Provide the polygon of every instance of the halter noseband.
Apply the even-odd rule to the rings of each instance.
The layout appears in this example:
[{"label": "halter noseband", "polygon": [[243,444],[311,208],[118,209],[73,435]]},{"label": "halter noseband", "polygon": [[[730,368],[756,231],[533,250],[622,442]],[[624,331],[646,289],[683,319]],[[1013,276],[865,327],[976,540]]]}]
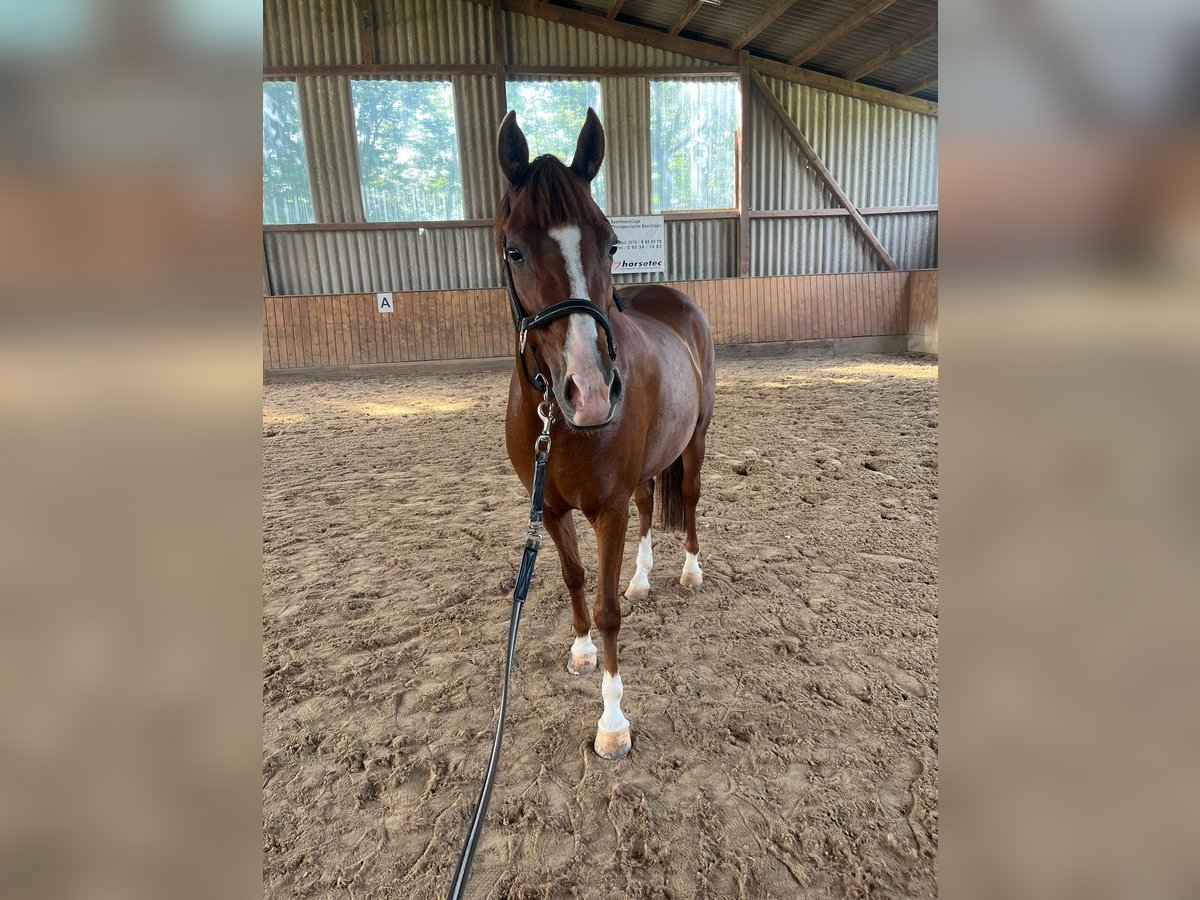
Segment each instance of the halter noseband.
[{"label": "halter noseband", "polygon": [[[528,332],[545,327],[552,322],[575,313],[581,313],[592,316],[605,331],[610,360],[616,362],[617,352],[610,322],[600,307],[587,298],[567,298],[531,315],[527,314],[516,293],[509,263],[505,257],[505,281],[508,292],[512,317],[519,339],[518,353],[526,381],[536,390],[544,394],[552,393],[550,384],[541,371],[534,352],[533,357],[534,374],[530,374],[525,354]],[[612,293],[618,311],[624,312],[624,306],[614,285]]]}]

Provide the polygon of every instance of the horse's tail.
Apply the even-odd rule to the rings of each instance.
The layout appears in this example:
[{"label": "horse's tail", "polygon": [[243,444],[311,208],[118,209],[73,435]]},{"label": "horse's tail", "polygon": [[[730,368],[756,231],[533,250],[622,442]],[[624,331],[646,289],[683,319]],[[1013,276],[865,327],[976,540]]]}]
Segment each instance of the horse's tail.
[{"label": "horse's tail", "polygon": [[683,485],[683,463],[681,455],[670,466],[661,472],[657,479],[659,520],[660,529],[666,531],[679,531],[685,528],[685,519],[682,489]]}]

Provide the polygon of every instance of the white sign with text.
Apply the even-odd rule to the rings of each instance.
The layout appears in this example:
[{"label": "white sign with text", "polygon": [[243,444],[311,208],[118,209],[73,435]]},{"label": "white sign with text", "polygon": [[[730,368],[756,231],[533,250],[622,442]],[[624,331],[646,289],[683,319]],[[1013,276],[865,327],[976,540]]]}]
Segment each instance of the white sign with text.
[{"label": "white sign with text", "polygon": [[393,295],[391,292],[381,292],[376,294],[377,302],[377,311],[380,313],[392,313],[394,310]]},{"label": "white sign with text", "polygon": [[619,242],[612,264],[612,273],[633,272],[665,272],[665,237],[663,216],[613,217],[609,219],[616,233]]}]

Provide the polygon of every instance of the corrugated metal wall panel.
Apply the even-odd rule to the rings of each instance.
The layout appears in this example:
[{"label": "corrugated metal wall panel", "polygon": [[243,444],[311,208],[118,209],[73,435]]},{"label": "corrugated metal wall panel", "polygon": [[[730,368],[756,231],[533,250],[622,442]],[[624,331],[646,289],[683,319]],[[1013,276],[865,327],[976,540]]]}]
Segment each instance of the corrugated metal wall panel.
[{"label": "corrugated metal wall panel", "polygon": [[455,76],[453,80],[455,95],[455,115],[461,165],[464,216],[469,219],[492,218],[503,191],[503,181],[495,160],[496,137],[502,114],[496,109],[494,77]]},{"label": "corrugated metal wall panel", "polygon": [[339,232],[268,232],[266,236],[267,260],[277,294],[335,294],[383,291],[402,291],[492,287],[499,283],[498,270],[491,251],[491,231],[485,228],[450,228]]},{"label": "corrugated metal wall panel", "polygon": [[491,38],[488,8],[465,0],[373,0],[372,8],[375,24],[374,48],[377,62],[383,64],[483,64],[491,62]]},{"label": "corrugated metal wall panel", "polygon": [[264,24],[264,66],[358,64],[362,62],[359,24],[355,5],[347,0],[264,0],[263,8]]},{"label": "corrugated metal wall panel", "polygon": [[360,184],[350,79],[344,76],[297,78],[297,92],[305,133],[315,220],[324,223],[362,222],[364,218]]},{"label": "corrugated metal wall panel", "polygon": [[[827,208],[835,204],[764,99],[755,90],[751,104],[750,143],[751,147],[751,170],[749,204],[750,210],[770,210]],[[801,86],[769,79],[768,83],[812,144],[812,134],[824,134],[827,102],[823,91],[779,89],[781,84],[794,89]]]},{"label": "corrugated metal wall panel", "polygon": [[531,17],[504,12],[509,65],[575,66],[621,66],[638,67],[711,66],[710,62]]},{"label": "corrugated metal wall panel", "polygon": [[804,274],[821,274],[880,271],[881,266],[850,223],[848,217],[821,217],[798,219],[758,219],[751,222],[751,276],[764,276]]},{"label": "corrugated metal wall panel", "polygon": [[[776,79],[765,79],[837,181],[859,208],[936,204],[937,119]],[[878,263],[846,218],[758,221],[752,229],[752,274],[760,275],[878,270]],[[801,209],[826,208],[836,205],[765,104],[759,97],[752,104],[750,209]],[[936,213],[869,217],[868,223],[902,268],[918,268],[936,265]]]},{"label": "corrugated metal wall panel", "polygon": [[607,182],[607,205],[609,214],[618,216],[649,215],[651,211],[649,83],[643,78],[600,78],[606,133],[606,160],[604,166]]},{"label": "corrugated metal wall panel", "polygon": [[909,213],[889,215],[868,216],[864,218],[902,270],[936,268],[938,264],[937,243],[938,215],[934,213]]},{"label": "corrugated metal wall panel", "polygon": [[736,273],[736,219],[670,221],[666,223],[667,256],[665,277],[669,280],[693,280],[734,277]]}]

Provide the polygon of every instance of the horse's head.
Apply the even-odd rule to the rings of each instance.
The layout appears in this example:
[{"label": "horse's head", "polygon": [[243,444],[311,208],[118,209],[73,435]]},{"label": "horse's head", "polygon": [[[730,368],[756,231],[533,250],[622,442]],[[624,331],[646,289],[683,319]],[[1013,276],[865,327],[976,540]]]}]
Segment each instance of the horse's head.
[{"label": "horse's head", "polygon": [[[511,110],[503,121],[498,138],[498,161],[508,185],[496,217],[497,249],[507,260],[512,283],[525,314],[533,315],[567,298],[588,300],[610,318],[616,312],[611,277],[611,257],[616,247],[616,236],[609,222],[591,197],[590,186],[604,158],[604,132],[596,113],[589,108],[570,168],[549,154],[530,161],[527,142]],[[569,425],[594,428],[610,421],[621,391],[620,375],[610,354],[607,336],[594,316],[575,311],[537,330],[525,352],[534,354],[538,368],[549,374],[552,389]]]}]

